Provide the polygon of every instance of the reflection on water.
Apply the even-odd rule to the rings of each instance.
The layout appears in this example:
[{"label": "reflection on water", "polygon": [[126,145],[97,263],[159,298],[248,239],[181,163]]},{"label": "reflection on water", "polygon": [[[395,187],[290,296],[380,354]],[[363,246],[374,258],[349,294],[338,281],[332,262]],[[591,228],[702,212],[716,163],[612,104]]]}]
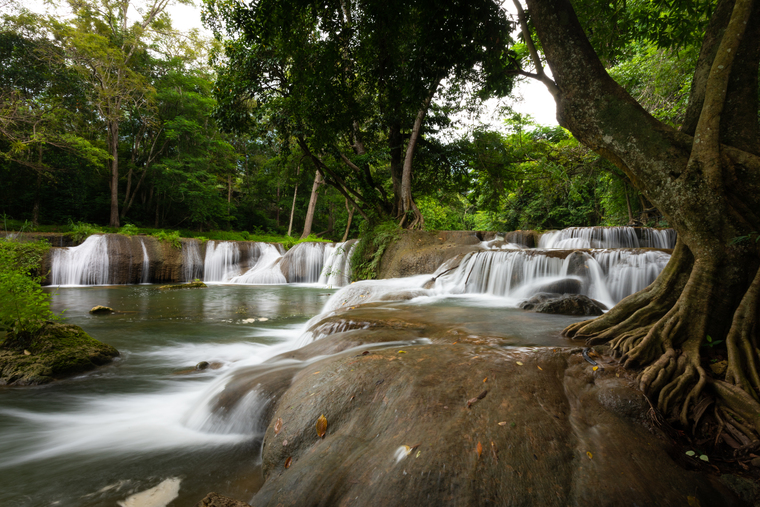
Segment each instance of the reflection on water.
[{"label": "reflection on water", "polygon": [[[0,388],[0,506],[60,505],[64,506],[137,505],[140,499],[162,494],[172,506],[194,505],[211,490],[247,501],[260,486],[260,445],[265,428],[260,416],[269,400],[253,391],[231,406],[215,402],[230,382],[269,366],[256,366],[300,344],[306,321],[320,312],[335,291],[304,285],[250,286],[218,285],[198,290],[161,291],[155,286],[84,287],[59,289],[52,303],[55,311],[66,309],[67,320],[121,351],[122,356],[113,363],[87,375],[33,388]],[[381,301],[356,312],[382,319],[386,315],[434,322],[437,327],[456,327],[469,333],[503,337],[507,345],[566,345],[557,334],[572,318],[529,314],[508,308],[508,301],[491,296],[418,297],[404,302]],[[116,314],[92,316],[88,310],[97,305],[110,306]],[[357,283],[355,299],[362,302],[366,286]],[[209,362],[209,369],[194,370],[200,361]],[[342,301],[333,300],[327,308],[342,308]],[[297,360],[284,367],[300,367]],[[409,280],[395,285],[410,287]]]}]

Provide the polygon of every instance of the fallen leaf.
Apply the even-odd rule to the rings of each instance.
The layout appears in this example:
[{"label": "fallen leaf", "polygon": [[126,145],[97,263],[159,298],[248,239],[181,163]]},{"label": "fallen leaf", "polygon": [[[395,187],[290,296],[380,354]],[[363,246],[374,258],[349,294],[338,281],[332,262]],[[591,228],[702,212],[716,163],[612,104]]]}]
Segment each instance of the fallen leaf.
[{"label": "fallen leaf", "polygon": [[287,446],[288,442],[288,441],[289,440],[285,439],[282,444],[283,446]]},{"label": "fallen leaf", "polygon": [[313,375],[319,374],[321,372],[319,371],[315,372],[314,371]]},{"label": "fallen leaf", "polygon": [[478,400],[482,400],[488,394],[488,390],[484,390],[486,391],[481,392],[477,397]]},{"label": "fallen leaf", "polygon": [[316,424],[316,429],[318,437],[322,438],[325,435],[327,427],[327,420],[325,416],[321,415],[318,419],[317,423]]},{"label": "fallen leaf", "polygon": [[688,456],[695,456],[695,451],[691,450],[690,451],[686,451],[685,455],[686,454]]},{"label": "fallen leaf", "polygon": [[453,341],[453,344],[457,344],[458,342],[459,341],[455,341],[454,343]]},{"label": "fallen leaf", "polygon": [[700,460],[707,462],[709,462],[709,459],[707,455],[701,455],[700,458]]},{"label": "fallen leaf", "polygon": [[503,422],[499,422],[498,425],[503,426],[504,426],[508,423],[505,421],[501,421]]},{"label": "fallen leaf", "polygon": [[467,403],[467,408],[469,409],[472,405],[473,404],[478,401],[478,400],[477,396],[476,398],[471,398]]},{"label": "fallen leaf", "polygon": [[588,452],[586,453],[589,459],[592,459],[593,457],[592,453],[590,451],[586,451]]},{"label": "fallen leaf", "polygon": [[291,466],[292,461],[292,457],[288,457],[285,463],[284,467],[287,469]]},{"label": "fallen leaf", "polygon": [[367,355],[371,352],[364,350],[366,351],[362,352],[362,355]]},{"label": "fallen leaf", "polygon": [[398,353],[401,354],[405,354],[408,352],[401,350],[399,350]]},{"label": "fallen leaf", "polygon": [[516,364],[521,366],[524,364],[520,361],[516,361]]},{"label": "fallen leaf", "polygon": [[417,451],[415,458],[416,459],[417,457],[418,459],[421,453],[421,451]]},{"label": "fallen leaf", "polygon": [[480,458],[482,454],[483,450],[482,445],[480,442],[478,442],[476,450],[477,450],[478,458]]},{"label": "fallen leaf", "polygon": [[539,366],[537,364],[537,368],[540,370],[544,370]]},{"label": "fallen leaf", "polygon": [[496,451],[494,442],[492,440],[491,443],[491,448],[494,459],[498,464],[498,459]]},{"label": "fallen leaf", "polygon": [[283,422],[281,418],[278,418],[274,426],[274,430],[276,436],[277,435],[281,432]]},{"label": "fallen leaf", "polygon": [[487,382],[488,378],[487,377],[483,379],[483,383]]},{"label": "fallen leaf", "polygon": [[618,373],[616,373],[616,377],[619,377],[621,375]]},{"label": "fallen leaf", "polygon": [[691,496],[687,496],[687,500],[689,507],[701,507],[700,501],[695,497]]},{"label": "fallen leaf", "polygon": [[28,356],[31,355],[31,352],[27,350],[25,350],[23,351],[24,355]]},{"label": "fallen leaf", "polygon": [[593,366],[593,371],[597,371],[599,368],[599,366]]}]

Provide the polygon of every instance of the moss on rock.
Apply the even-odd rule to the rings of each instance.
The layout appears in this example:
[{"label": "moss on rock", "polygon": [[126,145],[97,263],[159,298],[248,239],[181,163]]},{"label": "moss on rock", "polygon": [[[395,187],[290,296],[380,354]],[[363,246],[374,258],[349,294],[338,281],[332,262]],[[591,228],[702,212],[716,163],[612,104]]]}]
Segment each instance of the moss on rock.
[{"label": "moss on rock", "polygon": [[20,347],[8,336],[0,345],[0,385],[38,385],[93,369],[109,362],[120,353],[116,349],[91,337],[78,326],[48,322],[39,331],[26,349]]},{"label": "moss on rock", "polygon": [[160,289],[169,290],[181,289],[194,288],[204,288],[208,286],[205,283],[197,279],[196,280],[184,284],[172,285],[165,285],[160,287]]}]

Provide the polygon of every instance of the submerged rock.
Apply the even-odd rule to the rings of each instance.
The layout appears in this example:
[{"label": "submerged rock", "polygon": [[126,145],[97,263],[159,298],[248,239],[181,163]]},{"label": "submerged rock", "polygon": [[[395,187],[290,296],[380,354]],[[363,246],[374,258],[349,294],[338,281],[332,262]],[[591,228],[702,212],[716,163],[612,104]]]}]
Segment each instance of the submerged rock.
[{"label": "submerged rock", "polygon": [[196,280],[184,284],[172,285],[168,285],[160,286],[159,289],[173,290],[177,289],[200,288],[204,288],[208,286],[205,283],[197,279]]},{"label": "submerged rock", "polygon": [[519,304],[519,307],[526,310],[532,310],[538,313],[585,316],[593,316],[602,315],[607,308],[603,303],[580,294],[561,294],[540,293],[525,301]]},{"label": "submerged rock", "polygon": [[109,362],[120,353],[116,349],[91,337],[78,326],[53,323],[47,323],[26,348],[17,348],[8,337],[0,345],[0,385],[33,385],[42,384],[90,370]]},{"label": "submerged rock", "polygon": [[89,313],[94,314],[109,314],[114,312],[115,311],[111,308],[106,306],[103,306],[99,305],[94,307],[89,311]]}]

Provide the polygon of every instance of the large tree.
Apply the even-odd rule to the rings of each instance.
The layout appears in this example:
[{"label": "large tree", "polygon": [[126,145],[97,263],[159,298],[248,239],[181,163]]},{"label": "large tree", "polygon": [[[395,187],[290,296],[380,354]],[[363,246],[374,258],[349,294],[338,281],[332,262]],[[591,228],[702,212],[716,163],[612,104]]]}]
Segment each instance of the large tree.
[{"label": "large tree", "polygon": [[246,129],[253,123],[272,126],[282,136],[292,134],[300,148],[328,184],[334,187],[363,215],[392,216],[409,225],[422,225],[422,217],[411,198],[415,155],[431,122],[429,116],[435,100],[447,89],[465,90],[467,81],[484,97],[490,94],[505,94],[512,81],[504,70],[513,64],[508,51],[510,25],[502,9],[490,0],[444,2],[382,0],[337,0],[318,2],[311,0],[266,0],[248,5],[224,0],[206,0],[205,18],[225,46],[225,53],[219,57],[217,96],[220,102],[219,117],[229,129]]},{"label": "large tree", "polygon": [[[546,83],[556,99],[558,121],[581,141],[616,164],[663,214],[678,233],[678,241],[668,266],[650,287],[629,297],[600,318],[570,326],[564,333],[592,344],[609,343],[627,366],[642,368],[638,377],[641,389],[654,398],[662,412],[679,417],[683,424],[700,417],[694,406],[707,394],[715,400],[714,417],[742,444],[757,440],[760,430],[760,360],[757,317],[760,301],[760,258],[758,236],[760,229],[760,129],[758,125],[758,63],[760,59],[760,3],[749,0],[720,0],[712,12],[709,4],[685,1],[671,4],[672,14],[649,19],[676,20],[667,34],[691,34],[702,12],[708,20],[694,76],[684,125],[678,130],[654,118],[609,76],[601,58],[611,61],[597,38],[594,46],[569,0],[527,0],[528,15],[553,76],[553,81],[542,72],[538,52],[533,51],[537,69],[536,76]],[[704,343],[725,339],[729,366],[724,378],[709,375],[701,353]],[[588,13],[589,3],[577,2],[578,13]],[[609,7],[624,10],[624,3],[612,3]],[[589,29],[591,16],[586,16],[585,28]]]}]

